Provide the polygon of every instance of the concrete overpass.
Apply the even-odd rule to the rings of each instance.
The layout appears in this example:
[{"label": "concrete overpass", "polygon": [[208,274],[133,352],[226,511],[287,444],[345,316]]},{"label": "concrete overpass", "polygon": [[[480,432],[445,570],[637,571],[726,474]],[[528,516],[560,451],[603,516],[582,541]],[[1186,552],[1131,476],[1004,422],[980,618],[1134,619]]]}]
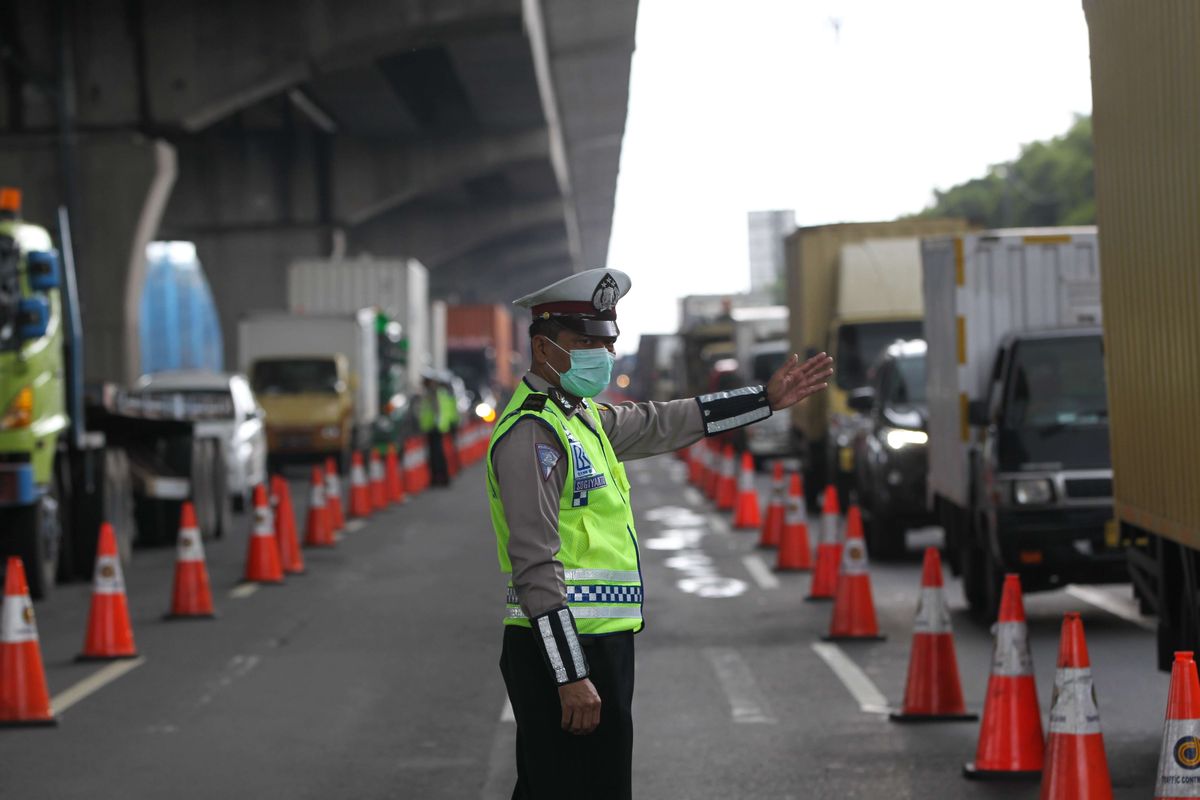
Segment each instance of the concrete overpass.
[{"label": "concrete overpass", "polygon": [[626,106],[638,0],[171,0],[12,0],[0,5],[0,137],[0,181],[24,187],[27,217],[50,222],[59,203],[71,208],[84,309],[88,379],[131,380],[137,373],[137,304],[144,267],[144,243],[157,237],[195,240],[214,291],[232,362],[237,318],[251,309],[284,307],[286,266],[294,259],[335,253],[416,256],[429,267],[435,297],[496,302],[572,271],[605,264]]}]

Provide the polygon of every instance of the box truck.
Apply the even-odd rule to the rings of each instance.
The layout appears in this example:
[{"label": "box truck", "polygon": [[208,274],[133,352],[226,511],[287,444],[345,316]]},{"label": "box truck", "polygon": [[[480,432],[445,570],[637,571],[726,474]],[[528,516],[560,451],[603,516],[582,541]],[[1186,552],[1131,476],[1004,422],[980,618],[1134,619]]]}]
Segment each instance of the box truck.
[{"label": "box truck", "polygon": [[376,325],[377,313],[371,309],[362,309],[352,314],[290,314],[283,312],[259,312],[240,320],[238,338],[239,364],[249,377],[256,396],[265,411],[269,453],[273,465],[284,459],[337,457],[348,467],[350,452],[370,445],[379,407]]},{"label": "box truck", "polygon": [[1147,610],[1157,612],[1157,658],[1159,669],[1170,669],[1174,651],[1200,649],[1200,486],[1200,272],[1200,229],[1195,218],[1200,201],[1200,116],[1194,113],[1200,62],[1194,34],[1200,27],[1200,10],[1192,0],[1163,0],[1145,5],[1109,0],[1089,0],[1083,4],[1090,32],[1095,144],[1095,184],[1103,267],[1102,288],[1117,523],[1111,544],[1128,544],[1126,553],[1133,583]]},{"label": "box truck", "polygon": [[786,276],[790,337],[793,351],[806,358],[824,350],[835,359],[835,373],[828,389],[792,409],[793,446],[802,459],[809,502],[814,504],[826,484],[834,484],[845,501],[854,479],[853,443],[859,421],[847,403],[850,393],[867,385],[867,370],[893,340],[920,337],[922,312],[918,237],[965,231],[966,222],[953,219],[914,219],[891,222],[851,223],[800,228],[786,239]]},{"label": "box truck", "polygon": [[1028,592],[1075,582],[1110,582],[1125,577],[1124,556],[1104,535],[1112,519],[1111,482],[1099,288],[1100,268],[1094,227],[988,231],[926,240],[923,245],[929,455],[928,492],[945,532],[951,567],[961,572],[968,603],[982,621],[994,621],[1004,573],[1018,572]]}]

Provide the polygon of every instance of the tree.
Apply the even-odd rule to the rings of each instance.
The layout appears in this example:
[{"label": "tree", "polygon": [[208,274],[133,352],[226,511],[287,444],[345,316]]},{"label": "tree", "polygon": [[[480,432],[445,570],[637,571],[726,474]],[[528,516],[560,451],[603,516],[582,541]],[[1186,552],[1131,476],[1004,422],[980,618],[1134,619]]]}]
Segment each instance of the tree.
[{"label": "tree", "polygon": [[1095,224],[1095,211],[1092,148],[1092,125],[1090,116],[1077,116],[1068,133],[1047,141],[1024,145],[1017,160],[991,166],[987,174],[942,191],[934,190],[935,202],[918,215],[929,217],[960,217],[983,227],[1032,227]]}]

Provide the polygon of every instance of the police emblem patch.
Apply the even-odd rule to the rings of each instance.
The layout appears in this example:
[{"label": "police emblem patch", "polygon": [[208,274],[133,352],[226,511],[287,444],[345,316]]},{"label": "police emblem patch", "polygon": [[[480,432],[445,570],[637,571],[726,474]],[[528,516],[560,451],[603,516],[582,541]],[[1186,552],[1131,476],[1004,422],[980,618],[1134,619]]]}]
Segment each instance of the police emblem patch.
[{"label": "police emblem patch", "polygon": [[592,304],[597,311],[608,311],[614,308],[619,298],[620,290],[618,283],[609,273],[605,273],[597,285],[592,296]]},{"label": "police emblem patch", "polygon": [[560,458],[560,454],[550,445],[543,443],[535,443],[535,451],[538,464],[544,481],[548,479],[550,475]]}]

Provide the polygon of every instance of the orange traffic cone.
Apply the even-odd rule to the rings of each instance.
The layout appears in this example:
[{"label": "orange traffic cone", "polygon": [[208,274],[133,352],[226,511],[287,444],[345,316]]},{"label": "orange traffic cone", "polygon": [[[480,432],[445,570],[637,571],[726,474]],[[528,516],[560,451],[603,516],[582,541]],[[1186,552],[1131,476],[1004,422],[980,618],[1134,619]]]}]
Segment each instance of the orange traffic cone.
[{"label": "orange traffic cone", "polygon": [[759,547],[766,548],[776,547],[781,543],[785,519],[785,487],[782,462],[776,461],[774,465],[771,489],[768,501],[767,508],[760,536]]},{"label": "orange traffic cone", "polygon": [[742,454],[741,472],[738,480],[733,527],[737,529],[752,529],[761,526],[761,518],[758,495],[754,482],[755,473],[753,459],[749,451]]},{"label": "orange traffic cone", "polygon": [[253,530],[249,540],[244,581],[251,582],[278,584],[282,583],[284,578],[280,558],[280,552],[273,525],[272,512],[268,503],[266,488],[263,484],[257,484],[254,490],[255,521]]},{"label": "orange traffic cone", "polygon": [[798,474],[792,473],[784,516],[784,523],[777,554],[776,569],[781,571],[788,570],[806,571],[811,569],[812,563],[808,531],[806,507],[801,478]]},{"label": "orange traffic cone", "polygon": [[1038,779],[1043,766],[1044,746],[1040,713],[1030,652],[1019,576],[1009,573],[1005,578],[998,620],[995,628],[992,664],[975,761],[964,765],[964,776],[976,779]]},{"label": "orange traffic cone", "polygon": [[958,669],[950,618],[945,601],[940,557],[937,548],[927,547],[925,553],[905,693],[902,710],[889,716],[895,722],[975,720],[978,715],[966,712]]},{"label": "orange traffic cone", "polygon": [[716,502],[718,510],[734,510],[738,485],[736,473],[736,463],[733,445],[726,445],[721,462],[721,470],[718,480]]},{"label": "orange traffic cone", "polygon": [[836,488],[828,484],[825,489],[821,525],[822,529],[817,548],[816,563],[807,601],[829,600],[833,598],[836,592],[838,567],[841,560],[843,547],[840,534],[840,508]]},{"label": "orange traffic cone", "polygon": [[384,510],[388,505],[385,470],[377,450],[372,448],[369,454],[369,466],[368,470],[369,488],[369,496],[373,510]]},{"label": "orange traffic cone", "polygon": [[385,481],[388,498],[390,502],[399,504],[406,502],[405,489],[401,472],[399,466],[397,452],[394,444],[389,444],[387,448],[385,467]]},{"label": "orange traffic cone", "polygon": [[1179,800],[1196,795],[1195,771],[1200,764],[1200,743],[1196,740],[1200,727],[1200,683],[1192,651],[1177,651],[1173,663],[1156,787],[1155,800]]},{"label": "orange traffic cone", "polygon": [[272,477],[272,494],[274,502],[274,529],[279,543],[281,564],[285,574],[304,574],[305,567],[298,539],[295,516],[288,481],[279,475]]},{"label": "orange traffic cone", "polygon": [[688,470],[688,483],[693,486],[697,486],[701,485],[701,477],[703,468],[704,454],[704,447],[702,442],[692,445],[689,449],[689,455],[687,460]]},{"label": "orange traffic cone", "polygon": [[306,520],[306,531],[304,545],[308,547],[328,547],[335,546],[336,542],[330,522],[324,491],[324,477],[319,467],[314,467],[311,480],[310,497]]},{"label": "orange traffic cone", "polygon": [[350,514],[354,518],[364,518],[371,514],[372,506],[369,487],[361,453],[356,451],[352,458]]},{"label": "orange traffic cone", "polygon": [[8,557],[3,603],[0,609],[0,727],[29,726],[51,726],[57,724],[52,712],[40,649],[33,606],[29,594],[23,564],[20,557]]},{"label": "orange traffic cone", "polygon": [[1049,733],[1040,796],[1041,800],[1112,800],[1113,795],[1104,746],[1089,659],[1082,622],[1078,611],[1064,614],[1052,702],[1049,717]]},{"label": "orange traffic cone", "polygon": [[880,635],[874,606],[860,512],[857,505],[852,505],[847,518],[847,531],[832,613],[829,634],[823,638],[828,641],[859,639],[884,640],[884,636]]},{"label": "orange traffic cone", "polygon": [[185,501],[181,509],[181,517],[177,541],[176,562],[171,609],[166,619],[202,619],[214,617],[212,595],[201,536],[197,523],[194,508],[191,502]]},{"label": "orange traffic cone", "polygon": [[327,511],[327,520],[331,529],[335,534],[341,532],[345,527],[345,518],[342,501],[341,480],[338,469],[337,461],[333,458],[327,458],[325,468],[325,499]]},{"label": "orange traffic cone", "polygon": [[132,632],[124,583],[113,528],[109,523],[102,523],[97,548],[92,598],[84,646],[77,660],[105,660],[136,657],[137,653]]}]

